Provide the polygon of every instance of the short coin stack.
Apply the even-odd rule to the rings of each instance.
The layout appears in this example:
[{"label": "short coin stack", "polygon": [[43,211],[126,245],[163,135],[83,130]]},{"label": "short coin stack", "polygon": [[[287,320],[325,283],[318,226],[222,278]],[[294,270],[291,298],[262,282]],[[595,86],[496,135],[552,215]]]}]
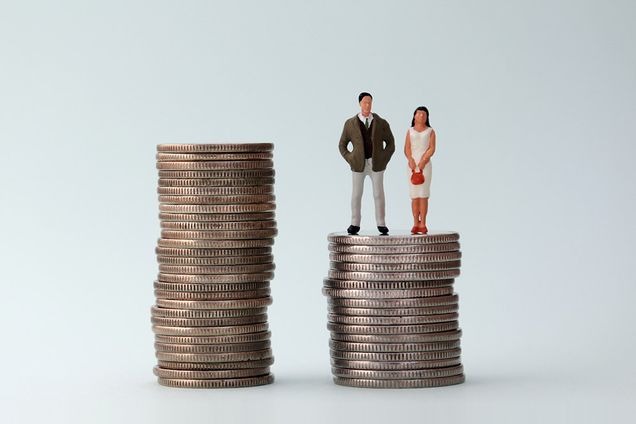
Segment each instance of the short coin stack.
[{"label": "short coin stack", "polygon": [[460,358],[460,342],[461,330],[458,324],[458,297],[453,288],[454,279],[460,274],[459,234],[451,232],[415,236],[411,235],[351,235],[336,233],[329,234],[330,270],[324,281],[323,294],[328,297],[331,363],[335,384],[368,388],[414,388],[443,386],[462,383],[465,379]]},{"label": "short coin stack", "polygon": [[272,248],[276,234],[273,156],[273,145],[268,143],[241,144],[165,144],[157,146],[157,167],[159,171],[159,199],[161,234],[156,250],[159,267],[158,279],[154,283],[156,302],[151,311],[158,367],[153,368],[160,384],[173,387],[202,388],[246,387],[273,383],[270,367],[273,363],[266,309],[272,302],[269,282],[273,277],[274,268]]}]

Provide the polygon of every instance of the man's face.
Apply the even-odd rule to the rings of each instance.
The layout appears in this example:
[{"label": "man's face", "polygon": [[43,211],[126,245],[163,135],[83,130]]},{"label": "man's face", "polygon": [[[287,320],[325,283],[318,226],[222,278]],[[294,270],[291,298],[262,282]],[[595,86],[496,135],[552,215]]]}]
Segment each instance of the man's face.
[{"label": "man's face", "polygon": [[371,113],[372,103],[372,98],[369,96],[365,96],[360,102],[361,112],[363,116],[367,116]]}]

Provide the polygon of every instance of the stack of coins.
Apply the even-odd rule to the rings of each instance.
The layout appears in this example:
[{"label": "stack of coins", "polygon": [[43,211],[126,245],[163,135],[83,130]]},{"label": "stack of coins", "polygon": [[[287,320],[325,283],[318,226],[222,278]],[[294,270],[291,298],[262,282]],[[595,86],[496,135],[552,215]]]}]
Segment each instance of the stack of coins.
[{"label": "stack of coins", "polygon": [[270,367],[273,363],[266,309],[272,302],[269,282],[273,277],[274,266],[272,248],[276,234],[273,156],[273,145],[268,143],[243,144],[165,144],[157,146],[158,185],[161,233],[156,250],[159,267],[158,279],[154,283],[156,302],[151,311],[156,353],[158,364],[153,370],[160,384],[172,387],[203,388],[246,387],[273,383]]},{"label": "stack of coins", "polygon": [[330,347],[332,371],[336,385],[370,388],[414,388],[443,386],[462,383],[465,379],[460,358],[460,342],[461,330],[458,324],[458,297],[453,288],[454,279],[460,274],[459,234],[455,233],[440,233],[424,235],[357,235],[353,236],[342,233],[329,234],[330,270],[324,281],[323,293],[328,299],[328,328],[331,332]]}]

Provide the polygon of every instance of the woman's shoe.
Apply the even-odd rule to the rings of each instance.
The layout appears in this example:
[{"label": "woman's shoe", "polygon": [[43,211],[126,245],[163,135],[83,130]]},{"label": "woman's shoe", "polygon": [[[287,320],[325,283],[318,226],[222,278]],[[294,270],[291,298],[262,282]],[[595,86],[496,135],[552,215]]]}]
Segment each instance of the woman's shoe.
[{"label": "woman's shoe", "polygon": [[411,230],[412,235],[413,234],[417,234],[420,230],[418,226],[413,226]]},{"label": "woman's shoe", "polygon": [[423,234],[427,234],[428,233],[428,229],[427,229],[426,225],[419,227],[419,233]]}]

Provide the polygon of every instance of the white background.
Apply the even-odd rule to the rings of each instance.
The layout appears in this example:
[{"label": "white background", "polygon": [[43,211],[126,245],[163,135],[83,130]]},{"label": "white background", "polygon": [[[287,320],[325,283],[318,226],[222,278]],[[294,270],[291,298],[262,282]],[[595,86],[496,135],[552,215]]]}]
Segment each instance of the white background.
[{"label": "white background", "polygon": [[[627,422],[633,420],[636,389],[633,262],[636,208],[633,115],[636,110],[636,6],[630,1],[501,1],[340,2],[84,1],[0,3],[0,177],[2,327],[0,409],[4,422],[353,422]],[[438,137],[429,216],[430,231],[460,231],[464,260],[456,288],[461,300],[462,357],[468,379],[465,385],[431,390],[377,391],[337,387],[331,382],[322,280],[328,270],[327,233],[344,230],[349,224],[350,171],[336,149],[344,120],[358,111],[357,94],[369,90],[374,96],[374,111],[390,121],[398,148],[386,172],[387,223],[393,232],[412,226],[402,147],[414,108],[425,104]],[[275,248],[277,269],[270,312],[277,383],[267,387],[219,391],[174,390],[159,386],[151,372],[155,362],[149,310],[154,301],[152,283],[158,270],[153,251],[159,232],[154,149],[157,143],[274,141],[279,234]],[[375,227],[369,180],[363,203],[363,230]]]}]

